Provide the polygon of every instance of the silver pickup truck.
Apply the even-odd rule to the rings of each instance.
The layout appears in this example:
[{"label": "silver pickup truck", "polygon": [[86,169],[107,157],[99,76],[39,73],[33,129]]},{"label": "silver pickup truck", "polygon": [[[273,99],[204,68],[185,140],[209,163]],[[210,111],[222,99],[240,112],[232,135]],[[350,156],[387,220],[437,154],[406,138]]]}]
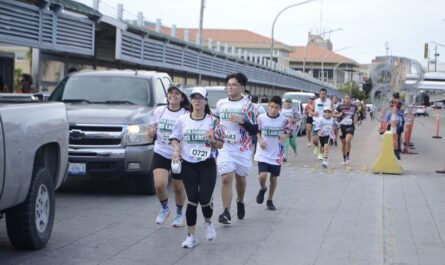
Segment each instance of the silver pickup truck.
[{"label": "silver pickup truck", "polygon": [[69,137],[70,141],[69,156],[70,167],[68,173],[68,177],[97,176],[117,176],[128,177],[135,180],[135,187],[138,192],[144,194],[155,194],[151,164],[154,146],[148,136],[148,127],[154,108],[161,104],[165,104],[166,93],[168,86],[172,83],[170,77],[164,73],[144,71],[122,70],[111,70],[109,71],[87,71],[75,73],[62,80],[51,95],[49,100],[65,102],[66,106],[69,124]]},{"label": "silver pickup truck", "polygon": [[0,93],[0,216],[6,215],[7,232],[10,240],[15,247],[23,249],[39,249],[45,246],[51,235],[55,211],[55,199],[54,192],[62,183],[66,175],[68,160],[68,124],[64,104],[58,103],[32,102],[26,102],[25,97],[7,95],[3,97]]}]

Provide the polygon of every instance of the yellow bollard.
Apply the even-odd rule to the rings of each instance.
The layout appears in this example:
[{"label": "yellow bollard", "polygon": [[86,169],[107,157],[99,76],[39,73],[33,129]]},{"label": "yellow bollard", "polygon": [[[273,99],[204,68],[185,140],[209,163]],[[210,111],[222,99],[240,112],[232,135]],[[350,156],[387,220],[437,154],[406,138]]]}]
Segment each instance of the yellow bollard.
[{"label": "yellow bollard", "polygon": [[384,138],[382,150],[376,162],[373,167],[372,171],[373,173],[394,174],[402,174],[402,168],[398,163],[396,158],[394,154],[393,137],[394,132],[386,131],[384,135]]}]

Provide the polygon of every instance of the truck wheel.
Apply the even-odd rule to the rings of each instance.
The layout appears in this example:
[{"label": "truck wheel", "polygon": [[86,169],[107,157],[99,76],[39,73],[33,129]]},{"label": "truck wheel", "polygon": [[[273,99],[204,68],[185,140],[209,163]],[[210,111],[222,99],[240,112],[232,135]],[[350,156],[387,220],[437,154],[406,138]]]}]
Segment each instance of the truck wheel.
[{"label": "truck wheel", "polygon": [[54,220],[55,208],[54,189],[52,179],[49,171],[45,168],[38,168],[34,170],[32,180],[26,200],[21,204],[11,209],[7,210],[6,215],[6,221],[8,236],[11,242],[16,248],[23,249],[40,249],[44,247],[50,238]]},{"label": "truck wheel", "polygon": [[156,193],[154,183],[153,174],[151,173],[147,174],[136,175],[134,178],[137,192],[141,194],[149,195],[153,195]]}]

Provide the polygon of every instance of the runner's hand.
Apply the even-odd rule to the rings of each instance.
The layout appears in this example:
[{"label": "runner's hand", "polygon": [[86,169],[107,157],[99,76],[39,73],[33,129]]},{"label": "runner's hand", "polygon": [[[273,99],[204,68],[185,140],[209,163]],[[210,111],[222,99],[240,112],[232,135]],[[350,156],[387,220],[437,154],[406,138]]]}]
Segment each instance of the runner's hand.
[{"label": "runner's hand", "polygon": [[154,138],[156,134],[157,130],[157,126],[155,123],[154,125],[150,125],[148,129],[148,136],[152,138]]},{"label": "runner's hand", "polygon": [[263,149],[267,148],[267,145],[265,141],[261,139],[259,139],[260,147]]}]

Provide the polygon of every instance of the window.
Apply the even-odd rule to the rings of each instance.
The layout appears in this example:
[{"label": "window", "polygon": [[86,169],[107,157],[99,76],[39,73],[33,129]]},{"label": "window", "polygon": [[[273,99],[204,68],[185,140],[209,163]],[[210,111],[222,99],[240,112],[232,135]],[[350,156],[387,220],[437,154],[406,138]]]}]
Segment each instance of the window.
[{"label": "window", "polygon": [[127,102],[138,105],[149,105],[150,101],[150,87],[149,80],[140,78],[133,78],[109,76],[74,76],[69,78],[65,86],[57,89],[64,89],[62,100],[87,100],[93,103],[106,103],[106,101],[114,101]]},{"label": "window", "polygon": [[157,104],[162,103],[166,103],[166,88],[164,88],[164,86],[160,78],[156,78],[154,86],[155,97],[156,101]]}]

